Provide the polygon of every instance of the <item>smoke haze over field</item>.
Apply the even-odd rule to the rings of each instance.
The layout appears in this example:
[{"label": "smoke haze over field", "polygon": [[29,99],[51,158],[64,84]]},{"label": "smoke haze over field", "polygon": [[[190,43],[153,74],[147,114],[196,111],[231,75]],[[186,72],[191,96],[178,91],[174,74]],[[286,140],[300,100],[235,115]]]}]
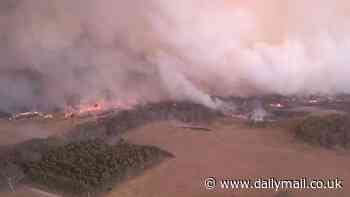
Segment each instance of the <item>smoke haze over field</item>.
[{"label": "smoke haze over field", "polygon": [[247,1],[239,0],[184,0],[172,1],[152,0],[148,1],[134,0],[127,1],[115,0],[98,1],[94,0],[50,0],[1,0],[0,5],[0,110],[10,111],[20,107],[47,109],[54,106],[63,106],[80,101],[85,102],[103,99],[128,99],[148,101],[170,98],[181,99],[188,99],[211,106],[215,106],[209,95],[244,95],[268,93],[293,94],[326,93],[350,93],[350,57],[348,53],[350,49],[350,4],[345,0],[284,0]]}]

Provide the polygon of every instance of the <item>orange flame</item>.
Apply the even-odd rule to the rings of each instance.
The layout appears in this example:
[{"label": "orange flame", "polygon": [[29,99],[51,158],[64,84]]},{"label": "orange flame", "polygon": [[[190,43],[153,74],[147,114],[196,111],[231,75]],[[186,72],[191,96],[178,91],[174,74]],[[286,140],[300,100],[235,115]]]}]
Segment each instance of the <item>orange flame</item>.
[{"label": "orange flame", "polygon": [[102,101],[104,100],[92,103],[82,104],[74,107],[71,106],[67,106],[65,110],[65,118],[68,118],[76,116],[80,116],[86,114],[94,114],[102,112],[111,109],[130,109],[137,104],[136,100],[130,100],[126,102],[120,101]]}]

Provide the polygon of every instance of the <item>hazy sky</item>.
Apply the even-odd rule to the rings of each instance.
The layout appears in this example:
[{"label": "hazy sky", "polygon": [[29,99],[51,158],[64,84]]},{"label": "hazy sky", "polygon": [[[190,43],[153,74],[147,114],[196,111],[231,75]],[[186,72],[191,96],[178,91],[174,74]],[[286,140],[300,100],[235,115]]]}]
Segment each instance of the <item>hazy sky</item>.
[{"label": "hazy sky", "polygon": [[116,0],[99,1],[95,0],[1,0],[0,5],[0,97],[0,109],[8,110],[21,106],[45,108],[51,106],[64,106],[74,98],[78,98],[85,102],[106,98],[117,99],[137,99],[145,101],[171,98],[192,100],[209,105],[213,104],[208,95],[244,95],[266,93],[295,94],[350,92],[350,58],[348,54],[350,47],[350,22],[349,17],[350,3],[345,0],[283,0],[219,0],[215,1],[203,0],[181,0],[173,1],[151,0],[147,1],[135,0],[126,1]]}]

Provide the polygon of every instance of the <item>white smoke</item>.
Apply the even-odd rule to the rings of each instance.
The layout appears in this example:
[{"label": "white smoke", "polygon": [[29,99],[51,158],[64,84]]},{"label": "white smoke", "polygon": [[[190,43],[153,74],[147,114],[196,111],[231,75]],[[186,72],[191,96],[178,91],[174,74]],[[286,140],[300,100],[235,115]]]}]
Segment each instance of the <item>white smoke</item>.
[{"label": "white smoke", "polygon": [[[162,5],[168,14],[167,20],[156,21],[154,24],[164,42],[168,45],[176,56],[181,56],[188,60],[188,75],[196,79],[207,80],[207,84],[222,93],[236,94],[245,93],[279,93],[283,94],[324,93],[337,93],[350,92],[348,73],[350,73],[350,58],[347,54],[350,48],[350,40],[348,36],[350,32],[349,15],[345,13],[345,7],[349,7],[349,3],[340,0],[332,1],[270,1],[235,4],[228,1],[190,1],[181,0],[174,2],[166,2]],[[220,85],[216,84],[217,80],[221,81]]]},{"label": "white smoke", "polygon": [[103,98],[116,99],[136,99],[149,101],[170,98],[192,100],[213,107],[219,104],[211,99],[210,95],[243,95],[274,93],[287,94],[325,94],[350,93],[350,57],[347,53],[350,49],[350,13],[350,3],[344,0],[305,0],[268,0],[264,1],[222,0],[211,1],[205,0],[183,0],[171,1],[151,0],[146,2],[139,0],[122,1],[118,0],[97,1],[93,0],[78,0],[74,1],[62,0],[2,0],[0,4],[0,97],[0,109],[11,110],[17,107],[24,106],[31,108],[48,108],[52,106],[63,106],[75,99],[88,102]]},{"label": "white smoke", "polygon": [[[184,66],[182,62],[178,60],[174,62],[174,58],[168,56],[164,54],[159,54],[158,58],[160,62],[156,63],[158,66],[162,84],[164,84],[165,88],[172,99],[177,100],[184,100],[195,101],[200,104],[207,106],[214,109],[220,106],[220,101],[212,99],[211,96],[205,93],[199,89],[190,81],[186,79],[185,74],[180,72],[176,67]],[[172,61],[166,61],[170,59]]]}]

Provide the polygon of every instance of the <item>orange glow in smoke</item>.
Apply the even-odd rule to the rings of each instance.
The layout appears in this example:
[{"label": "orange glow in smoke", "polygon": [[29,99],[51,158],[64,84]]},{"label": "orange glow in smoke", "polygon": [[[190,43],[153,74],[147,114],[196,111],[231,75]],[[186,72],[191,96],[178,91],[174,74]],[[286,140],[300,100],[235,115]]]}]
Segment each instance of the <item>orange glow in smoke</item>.
[{"label": "orange glow in smoke", "polygon": [[129,100],[128,102],[116,101],[109,101],[111,102],[104,101],[100,101],[92,103],[85,104],[81,104],[77,106],[71,107],[73,106],[67,106],[65,110],[65,118],[69,118],[75,116],[80,116],[86,114],[95,114],[111,109],[131,109],[135,104],[136,106],[137,102],[133,100]]}]

